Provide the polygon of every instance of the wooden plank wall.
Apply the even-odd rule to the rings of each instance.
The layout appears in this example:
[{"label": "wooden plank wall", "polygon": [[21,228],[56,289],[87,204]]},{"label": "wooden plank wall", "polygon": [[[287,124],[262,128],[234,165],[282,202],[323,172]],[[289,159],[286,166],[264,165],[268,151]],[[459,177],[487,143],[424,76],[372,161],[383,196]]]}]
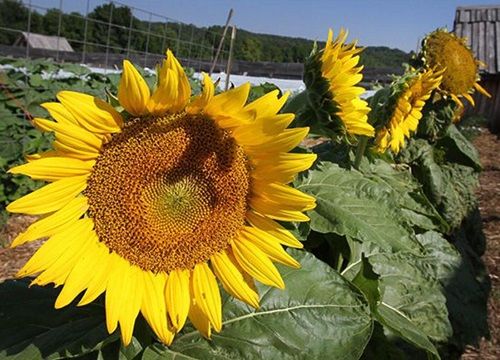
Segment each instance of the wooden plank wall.
[{"label": "wooden plank wall", "polygon": [[489,99],[476,92],[474,99],[477,105],[474,109],[468,105],[465,114],[479,114],[484,116],[488,119],[490,127],[496,133],[500,133],[500,5],[492,5],[488,6],[457,7],[454,24],[454,32],[458,36],[467,38],[467,42],[477,58],[485,64],[481,85],[493,96]]}]

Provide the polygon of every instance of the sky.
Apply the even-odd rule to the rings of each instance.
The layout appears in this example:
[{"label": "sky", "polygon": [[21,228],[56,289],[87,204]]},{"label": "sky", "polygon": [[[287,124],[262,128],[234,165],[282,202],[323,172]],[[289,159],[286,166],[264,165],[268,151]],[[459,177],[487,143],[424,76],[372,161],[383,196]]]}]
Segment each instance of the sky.
[{"label": "sky", "polygon": [[[224,25],[230,7],[234,9],[232,23],[239,28],[254,32],[299,37],[315,40],[325,40],[329,27],[336,32],[342,27],[347,28],[350,34],[350,39],[358,39],[362,46],[386,46],[406,51],[415,50],[425,34],[439,27],[445,27],[452,30],[456,6],[473,5],[500,4],[499,0],[344,0],[182,0],[120,0],[119,3],[149,11],[162,16],[199,26]],[[87,0],[30,0],[33,5],[58,8],[62,2],[63,11],[77,11],[84,14],[86,10]],[[90,9],[109,0],[88,0]],[[135,9],[134,16],[147,20],[150,15]],[[159,17],[153,16],[152,21],[161,21]]]}]

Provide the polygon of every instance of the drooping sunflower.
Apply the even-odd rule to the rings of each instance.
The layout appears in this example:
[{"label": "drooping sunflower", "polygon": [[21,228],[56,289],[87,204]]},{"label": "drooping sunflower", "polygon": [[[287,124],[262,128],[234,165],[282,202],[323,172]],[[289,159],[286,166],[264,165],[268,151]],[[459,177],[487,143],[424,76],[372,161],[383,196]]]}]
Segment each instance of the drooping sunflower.
[{"label": "drooping sunflower", "polygon": [[374,127],[368,123],[368,114],[370,110],[366,101],[359,97],[366,91],[363,87],[357,86],[363,77],[362,72],[363,66],[358,65],[360,59],[359,54],[363,49],[356,46],[356,42],[345,44],[348,34],[343,28],[335,39],[331,28],[324,48],[318,52],[315,48],[305,64],[304,80],[309,96],[308,102],[311,108],[306,114],[307,117],[315,117],[321,125],[318,132],[328,136],[361,135],[372,137],[374,133]]},{"label": "drooping sunflower", "polygon": [[378,152],[384,152],[390,147],[394,153],[398,153],[405,144],[405,137],[410,138],[410,133],[416,131],[418,126],[419,121],[422,117],[422,110],[426,102],[430,97],[433,90],[437,88],[441,82],[442,78],[442,71],[435,71],[428,69],[423,72],[411,73],[402,78],[402,84],[393,84],[394,88],[398,89],[393,96],[396,101],[389,101],[388,104],[394,102],[389,118],[385,125],[377,131],[375,142]]},{"label": "drooping sunflower", "polygon": [[446,96],[450,96],[459,106],[463,108],[462,97],[466,99],[474,106],[474,101],[471,95],[475,90],[488,97],[492,97],[479,83],[480,79],[479,70],[482,63],[475,59],[473,52],[467,46],[466,39],[460,38],[444,29],[438,29],[429,34],[423,39],[421,52],[419,58],[427,69],[443,70],[443,78],[439,90]]},{"label": "drooping sunflower", "polygon": [[273,261],[298,268],[299,263],[285,252],[282,245],[300,248],[302,243],[276,221],[308,221],[304,212],[315,207],[315,200],[288,185],[298,172],[308,169],[315,160],[316,155],[289,153],[308,134],[308,128],[286,129],[294,118],[294,114],[277,114],[287,98],[274,91],[248,104],[249,84],[215,95],[211,78],[205,75],[202,94],[192,99],[189,81],[176,58],[169,50],[158,74],[158,83],[153,93],[132,63],[125,61],[117,97],[124,110],[121,114],[108,103],[98,98],[77,92],[63,91],[57,94],[58,101],[43,104],[55,121],[37,118],[33,121],[40,129],[55,133],[54,150],[29,157],[28,163],[12,168],[9,172],[47,181],[48,185],[9,204],[7,208],[10,212],[44,216],[15,239],[12,246],[47,237],[49,238],[17,274],[21,277],[39,274],[32,283],[63,285],[55,304],[56,308],[64,307],[78,297],[79,305],[88,304],[104,293],[107,329],[111,334],[119,325],[123,344],[130,344],[136,318],[140,311],[161,341],[169,345],[188,317],[196,328],[206,337],[222,328],[221,300],[217,278],[228,293],[256,308],[260,305],[253,279],[267,285],[284,288],[284,283]]}]

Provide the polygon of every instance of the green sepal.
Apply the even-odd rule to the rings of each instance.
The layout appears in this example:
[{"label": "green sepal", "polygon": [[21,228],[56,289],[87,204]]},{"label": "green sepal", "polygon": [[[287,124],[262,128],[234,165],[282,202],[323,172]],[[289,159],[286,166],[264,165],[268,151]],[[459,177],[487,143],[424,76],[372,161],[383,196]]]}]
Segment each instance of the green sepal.
[{"label": "green sepal", "polygon": [[342,120],[337,114],[341,108],[336,104],[330,91],[328,80],[323,77],[321,69],[322,65],[321,57],[323,53],[315,47],[306,61],[304,65],[304,73],[303,77],[306,88],[305,93],[302,97],[302,107],[297,116],[296,121],[298,126],[309,126],[311,129],[311,133],[326,136],[337,142],[341,142],[345,140],[348,142],[354,142],[354,137],[348,135],[347,130]]}]

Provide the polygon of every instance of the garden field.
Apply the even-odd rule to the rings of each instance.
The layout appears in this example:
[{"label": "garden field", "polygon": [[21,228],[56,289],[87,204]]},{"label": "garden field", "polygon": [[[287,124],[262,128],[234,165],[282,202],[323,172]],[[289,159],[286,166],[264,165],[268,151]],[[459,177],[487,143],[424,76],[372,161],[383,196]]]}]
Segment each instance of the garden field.
[{"label": "garden field", "polygon": [[[361,86],[360,48],[347,42],[344,30],[314,48],[304,64],[303,84],[236,77],[228,91],[222,91],[223,83],[183,68],[170,50],[155,72],[124,62],[122,73],[97,73],[82,65],[0,58],[0,359],[92,359],[96,360],[223,359],[498,359],[500,276],[497,266],[500,246],[500,143],[486,128],[482,116],[462,117],[465,101],[475,104],[472,95],[491,96],[479,85],[479,64],[462,40],[440,28],[425,37],[421,51],[408,60],[411,65],[390,84],[367,92]],[[455,49],[443,56],[441,49]]]}]

